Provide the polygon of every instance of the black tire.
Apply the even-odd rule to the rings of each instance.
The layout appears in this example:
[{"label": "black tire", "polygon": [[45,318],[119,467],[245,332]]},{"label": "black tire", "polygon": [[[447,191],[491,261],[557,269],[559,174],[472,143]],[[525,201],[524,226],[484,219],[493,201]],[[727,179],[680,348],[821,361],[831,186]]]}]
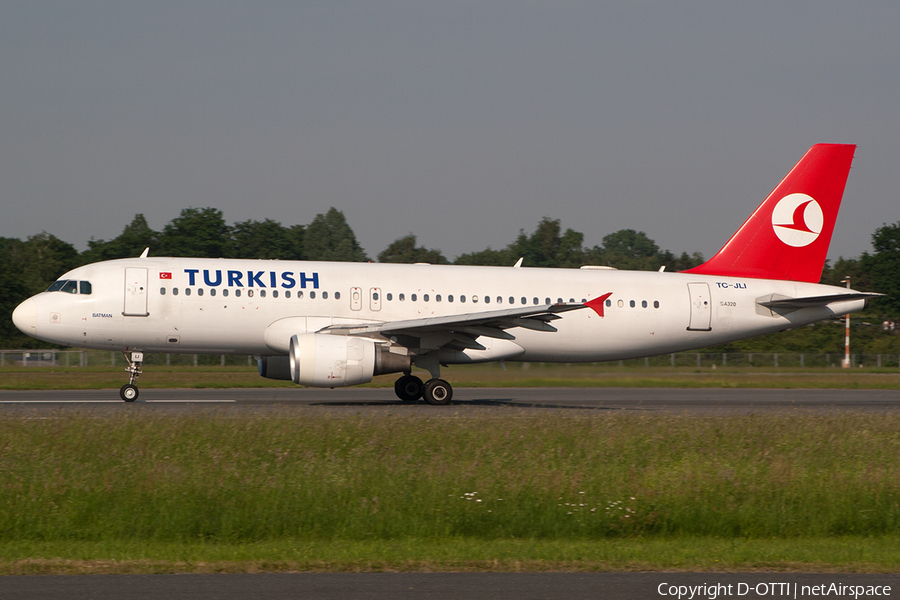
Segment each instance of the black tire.
[{"label": "black tire", "polygon": [[130,384],[124,384],[120,389],[120,398],[126,402],[133,402],[137,399],[139,395],[139,391],[136,385]]},{"label": "black tire", "polygon": [[432,379],[425,384],[424,393],[423,397],[428,404],[435,405],[445,405],[450,404],[453,394],[452,388],[450,384],[442,379]]},{"label": "black tire", "polygon": [[421,379],[415,376],[406,375],[396,380],[394,390],[398,398],[404,402],[416,402],[423,397],[424,384]]}]

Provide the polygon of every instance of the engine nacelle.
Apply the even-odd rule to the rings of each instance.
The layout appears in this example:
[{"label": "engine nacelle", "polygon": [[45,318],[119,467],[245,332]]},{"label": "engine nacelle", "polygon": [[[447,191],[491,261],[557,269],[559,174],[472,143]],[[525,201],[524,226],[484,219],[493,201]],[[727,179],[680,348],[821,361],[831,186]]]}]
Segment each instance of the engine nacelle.
[{"label": "engine nacelle", "polygon": [[374,375],[410,370],[410,357],[389,352],[370,339],[326,334],[309,333],[295,335],[290,339],[289,364],[291,379],[298,384],[315,387],[339,387],[355,385],[371,381]]}]

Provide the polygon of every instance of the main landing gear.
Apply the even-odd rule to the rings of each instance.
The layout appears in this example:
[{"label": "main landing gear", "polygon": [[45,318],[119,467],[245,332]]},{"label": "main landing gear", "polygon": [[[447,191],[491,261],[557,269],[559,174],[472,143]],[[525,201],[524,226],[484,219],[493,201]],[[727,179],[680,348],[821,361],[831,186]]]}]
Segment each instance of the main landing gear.
[{"label": "main landing gear", "polygon": [[416,402],[422,398],[430,405],[446,405],[450,403],[453,394],[451,385],[442,379],[434,378],[424,384],[420,378],[407,374],[397,380],[394,387],[396,396],[404,402]]},{"label": "main landing gear", "polygon": [[143,352],[132,352],[129,358],[129,353],[123,353],[129,365],[126,370],[130,375],[129,383],[122,386],[119,393],[122,400],[126,402],[134,402],[138,397],[139,391],[135,383],[136,380],[142,372],[140,368],[143,361]]}]

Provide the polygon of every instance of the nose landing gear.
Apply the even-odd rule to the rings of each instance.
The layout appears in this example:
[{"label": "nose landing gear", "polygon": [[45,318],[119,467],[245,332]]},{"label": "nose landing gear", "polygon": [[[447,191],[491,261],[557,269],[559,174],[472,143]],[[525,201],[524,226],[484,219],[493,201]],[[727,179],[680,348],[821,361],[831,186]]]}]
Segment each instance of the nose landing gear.
[{"label": "nose landing gear", "polygon": [[131,352],[130,358],[128,353],[123,352],[129,366],[125,369],[130,375],[129,383],[122,386],[119,391],[121,399],[127,402],[133,402],[138,398],[139,392],[135,382],[142,372],[141,367],[143,360],[143,352]]}]

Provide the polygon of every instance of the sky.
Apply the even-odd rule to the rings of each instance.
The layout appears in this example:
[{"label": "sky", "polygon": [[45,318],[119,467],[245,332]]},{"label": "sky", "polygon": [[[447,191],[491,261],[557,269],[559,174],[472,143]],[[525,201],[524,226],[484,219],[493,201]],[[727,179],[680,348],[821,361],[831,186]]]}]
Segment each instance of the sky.
[{"label": "sky", "polygon": [[140,212],[157,231],[188,207],[221,208],[227,222],[272,219],[286,225],[307,224],[333,206],[340,209],[372,258],[397,238],[414,233],[420,246],[441,250],[450,260],[463,253],[505,246],[547,216],[585,235],[585,246],[601,245],[603,236],[627,228],[643,231],[665,250],[713,255],[813,143],[858,144],[829,256],[855,257],[871,248],[871,235],[881,224],[899,222],[900,143],[900,2],[669,1],[363,2],[34,1],[3,0],[0,9],[0,236],[23,238],[46,231],[84,250],[89,239],[113,239]]}]

